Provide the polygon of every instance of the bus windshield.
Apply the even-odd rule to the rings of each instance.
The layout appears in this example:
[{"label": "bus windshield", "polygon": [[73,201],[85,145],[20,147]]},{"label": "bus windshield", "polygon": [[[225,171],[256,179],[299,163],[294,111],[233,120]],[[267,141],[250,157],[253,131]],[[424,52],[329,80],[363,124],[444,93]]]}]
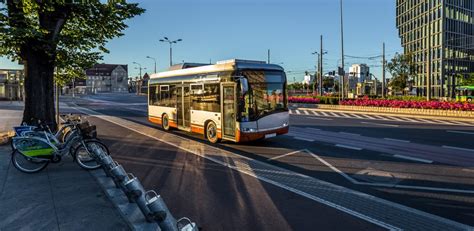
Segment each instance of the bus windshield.
[{"label": "bus windshield", "polygon": [[283,72],[257,71],[244,71],[240,74],[248,80],[248,90],[243,97],[243,101],[239,106],[241,114],[241,122],[249,121],[253,121],[270,114],[278,112],[287,111],[286,92],[286,78]]}]

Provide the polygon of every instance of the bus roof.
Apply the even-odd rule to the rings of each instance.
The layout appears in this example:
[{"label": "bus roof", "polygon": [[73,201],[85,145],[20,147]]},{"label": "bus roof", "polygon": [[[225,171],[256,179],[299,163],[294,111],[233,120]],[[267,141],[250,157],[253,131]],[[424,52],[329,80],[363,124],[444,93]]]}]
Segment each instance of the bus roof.
[{"label": "bus roof", "polygon": [[170,77],[191,75],[209,73],[213,73],[225,71],[232,71],[238,69],[242,70],[249,69],[266,70],[285,71],[281,66],[274,64],[268,64],[262,61],[243,60],[235,59],[230,60],[220,61],[215,64],[188,68],[186,68],[177,70],[173,70],[152,74],[149,79],[163,78]]}]

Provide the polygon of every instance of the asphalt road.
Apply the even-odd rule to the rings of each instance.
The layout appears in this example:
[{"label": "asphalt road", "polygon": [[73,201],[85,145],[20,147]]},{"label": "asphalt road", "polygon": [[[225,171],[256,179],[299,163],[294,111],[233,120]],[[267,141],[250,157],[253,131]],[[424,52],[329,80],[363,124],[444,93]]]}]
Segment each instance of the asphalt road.
[{"label": "asphalt road", "polygon": [[[291,127],[289,134],[260,142],[237,144],[226,142],[213,146],[216,148],[320,180],[332,183],[359,192],[465,224],[474,225],[474,161],[473,126],[449,125],[424,122],[404,122],[393,120],[323,116],[301,113],[290,116]],[[125,167],[143,180],[145,187],[159,191],[167,201],[172,211],[180,216],[188,216],[195,220],[206,230],[361,230],[382,228],[373,223],[303,196],[227,167],[168,144],[99,118],[90,117],[91,121],[98,125],[100,135],[111,147],[112,152]],[[77,100],[77,105],[104,114],[136,123],[157,132],[154,136],[162,136],[165,141],[176,136],[204,145],[208,143],[198,135],[175,130],[168,136],[146,120],[146,98],[129,94],[105,94]]]}]

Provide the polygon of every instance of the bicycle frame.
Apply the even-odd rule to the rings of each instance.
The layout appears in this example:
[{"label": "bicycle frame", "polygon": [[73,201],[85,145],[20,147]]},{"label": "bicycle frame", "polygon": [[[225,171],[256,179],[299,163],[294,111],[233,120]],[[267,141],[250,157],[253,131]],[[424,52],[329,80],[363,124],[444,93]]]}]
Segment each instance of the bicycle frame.
[{"label": "bicycle frame", "polygon": [[[45,137],[44,138],[37,136],[28,136],[14,137],[13,140],[14,148],[18,150],[21,154],[29,158],[41,160],[50,160],[55,158],[59,155],[61,157],[69,153],[73,153],[70,150],[77,141],[81,140],[81,145],[85,145],[81,136],[78,130],[74,129],[71,134],[63,144],[59,147],[53,143],[51,141],[48,137],[55,137],[45,131],[44,132]],[[42,157],[49,157],[47,158],[40,158]]]}]

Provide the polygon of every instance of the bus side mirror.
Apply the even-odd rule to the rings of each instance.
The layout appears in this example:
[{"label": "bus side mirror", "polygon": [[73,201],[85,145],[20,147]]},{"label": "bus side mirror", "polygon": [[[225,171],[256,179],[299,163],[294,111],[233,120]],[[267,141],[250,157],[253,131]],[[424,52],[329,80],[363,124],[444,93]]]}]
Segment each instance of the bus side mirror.
[{"label": "bus side mirror", "polygon": [[248,91],[249,89],[248,84],[248,80],[245,78],[241,78],[240,81],[240,83],[242,95],[245,95]]}]

